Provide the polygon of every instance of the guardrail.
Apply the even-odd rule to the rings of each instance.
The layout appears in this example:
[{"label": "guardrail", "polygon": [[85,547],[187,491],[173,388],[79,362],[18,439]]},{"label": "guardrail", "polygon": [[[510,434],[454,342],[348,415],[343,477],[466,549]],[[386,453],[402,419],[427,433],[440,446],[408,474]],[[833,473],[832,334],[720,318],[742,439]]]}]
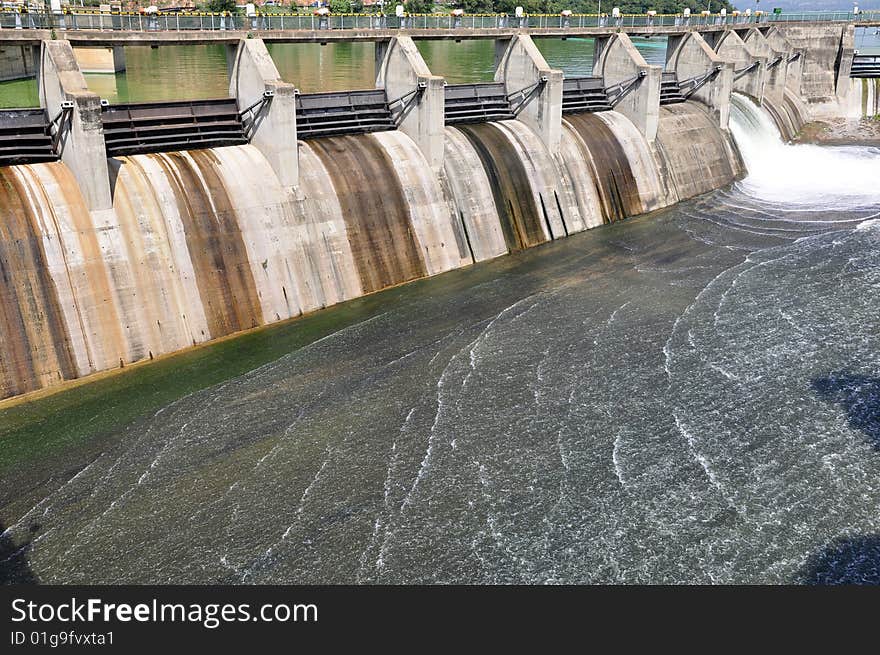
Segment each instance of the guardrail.
[{"label": "guardrail", "polygon": [[821,22],[874,23],[880,21],[880,12],[866,11],[855,14],[851,12],[796,12],[779,14],[695,15],[670,14],[666,15],[628,14],[617,17],[594,14],[577,14],[566,16],[555,14],[536,14],[519,17],[501,14],[469,14],[458,16],[447,14],[413,14],[402,17],[373,14],[343,14],[331,15],[297,14],[258,14],[254,16],[198,12],[176,13],[144,13],[102,12],[83,10],[56,12],[35,12],[4,10],[0,12],[0,29],[41,29],[119,31],[311,30],[334,29],[445,29],[566,28],[574,29],[594,27],[657,27],[761,24],[784,22]]}]

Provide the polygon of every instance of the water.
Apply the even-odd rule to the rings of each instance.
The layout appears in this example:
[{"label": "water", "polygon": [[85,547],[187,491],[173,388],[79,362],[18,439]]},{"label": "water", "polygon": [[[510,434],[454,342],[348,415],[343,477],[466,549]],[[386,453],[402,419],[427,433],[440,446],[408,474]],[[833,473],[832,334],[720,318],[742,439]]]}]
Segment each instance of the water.
[{"label": "water", "polygon": [[740,186],[750,194],[779,204],[801,206],[832,211],[854,205],[870,204],[878,196],[877,182],[880,178],[880,151],[876,148],[852,147],[822,147],[814,145],[785,145],[769,115],[761,111],[745,96],[734,94],[732,101],[732,116],[731,129],[751,174]]},{"label": "water", "polygon": [[[224,97],[229,94],[225,46],[163,46],[157,49],[146,47],[126,47],[127,71],[116,74],[89,74],[85,77],[91,90],[112,103]],[[307,93],[313,92],[370,88],[375,85],[374,46],[370,43],[331,43],[324,46],[317,44],[267,44],[283,78]],[[416,41],[417,45],[432,72],[446,77],[450,83],[470,83],[492,80],[494,72],[494,42],[490,40],[466,40],[459,43],[452,41]],[[593,39],[535,39],[536,43],[550,65],[564,70],[568,76],[583,76],[592,73]],[[39,101],[35,79],[0,83],[0,108],[39,106]],[[664,66],[666,54],[666,38],[633,38],[633,43],[649,64]],[[857,28],[854,39],[855,48],[864,54],[880,53],[880,39],[871,28]]]},{"label": "water", "polygon": [[[675,207],[370,297],[373,307],[354,320],[348,305],[321,314],[347,313],[344,326],[271,362],[160,405],[138,419],[112,422],[137,374],[118,379],[113,402],[98,406],[100,447],[35,445],[66,464],[49,480],[12,460],[8,438],[0,440],[7,484],[0,495],[6,574],[52,582],[760,582],[880,580],[880,418],[880,255],[880,193],[850,190],[847,171],[878,167],[880,152],[868,149],[819,150],[800,160],[788,153],[805,153],[763,138],[757,108],[739,100],[733,120],[749,168],[757,171],[765,158],[822,172],[795,204],[762,174]],[[45,400],[5,411],[0,420],[8,429],[55,415]],[[235,348],[229,350],[229,369],[237,365]],[[173,359],[164,379],[175,381]]]},{"label": "water", "polygon": [[375,46],[371,43],[331,43],[323,46],[319,44],[271,44],[267,46],[282,78],[294,84],[304,93],[375,88]]},{"label": "water", "polygon": [[126,71],[115,74],[86,74],[85,78],[90,89],[104,99],[114,103],[158,101],[228,97],[229,87],[225,46],[200,45],[196,46],[166,46],[154,49],[146,46],[125,47]]},{"label": "water", "polygon": [[38,87],[35,79],[23,79],[11,81],[0,82],[0,108],[35,107],[39,106],[39,100]]},{"label": "water", "polygon": [[[127,71],[115,74],[85,74],[90,90],[112,103],[137,102],[227,97],[229,87],[225,46],[199,46],[125,47]],[[283,79],[293,83],[304,93],[371,88],[375,86],[375,52],[373,43],[330,43],[324,46],[317,44],[267,44],[268,48]],[[416,41],[419,49],[433,73],[445,76],[449,83],[470,83],[493,80],[494,71],[494,40],[467,40],[459,43],[452,41]],[[537,43],[549,64],[564,69],[569,76],[589,75],[592,69],[593,39],[538,39]],[[31,79],[0,83],[0,107],[26,107],[39,106],[36,80]],[[666,39],[634,39],[636,46],[650,63],[664,65]]]}]

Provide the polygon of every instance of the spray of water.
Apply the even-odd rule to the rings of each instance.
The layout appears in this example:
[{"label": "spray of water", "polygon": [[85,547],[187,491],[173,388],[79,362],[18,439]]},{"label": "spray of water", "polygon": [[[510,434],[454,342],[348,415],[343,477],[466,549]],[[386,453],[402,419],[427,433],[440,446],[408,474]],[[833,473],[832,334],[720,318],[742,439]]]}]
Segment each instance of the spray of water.
[{"label": "spray of water", "polygon": [[741,190],[749,195],[771,202],[817,209],[841,209],[880,205],[880,149],[872,147],[833,147],[809,145],[791,145],[783,143],[778,129],[768,114],[750,99],[740,94],[733,94],[730,127],[745,162],[748,174],[739,184]]}]

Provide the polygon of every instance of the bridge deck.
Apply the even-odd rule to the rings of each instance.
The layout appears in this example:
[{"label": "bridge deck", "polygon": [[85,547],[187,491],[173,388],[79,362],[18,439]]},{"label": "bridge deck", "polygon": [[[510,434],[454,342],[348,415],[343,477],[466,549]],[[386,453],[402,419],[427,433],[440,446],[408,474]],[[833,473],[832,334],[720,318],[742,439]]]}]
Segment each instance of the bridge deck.
[{"label": "bridge deck", "polygon": [[[605,27],[547,27],[522,29],[512,28],[473,28],[365,29],[289,30],[275,30],[151,31],[102,30],[57,30],[56,37],[81,46],[215,44],[232,44],[253,34],[270,43],[314,43],[387,41],[396,36],[405,35],[417,40],[463,40],[508,38],[519,33],[525,33],[537,38],[568,38],[609,36],[621,30],[631,35],[648,36],[680,35],[690,31],[717,32],[729,29],[745,29],[753,25],[737,25],[663,26]],[[0,43],[33,44],[52,38],[49,30],[35,29],[2,29],[0,33]],[[859,22],[860,26],[880,26],[880,20]],[[819,24],[814,21],[802,24]],[[763,28],[771,24],[760,24]]]}]

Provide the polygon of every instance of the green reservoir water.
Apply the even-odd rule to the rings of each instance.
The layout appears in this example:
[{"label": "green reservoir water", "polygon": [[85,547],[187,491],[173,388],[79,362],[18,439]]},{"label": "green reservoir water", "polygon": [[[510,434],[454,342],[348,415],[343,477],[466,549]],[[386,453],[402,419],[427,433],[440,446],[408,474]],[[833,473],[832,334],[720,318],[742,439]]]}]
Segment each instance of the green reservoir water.
[{"label": "green reservoir water", "polygon": [[4,82],[0,83],[0,108],[15,107],[35,107],[39,106],[39,99],[37,83],[35,79],[23,79]]},{"label": "green reservoir water", "polygon": [[[227,54],[225,46],[165,46],[154,49],[147,47],[126,47],[127,71],[117,74],[86,74],[90,89],[112,103],[212,98],[228,96]],[[304,93],[372,88],[375,80],[373,43],[332,43],[324,46],[317,44],[269,44],[268,48],[283,78],[294,84]],[[418,47],[433,73],[444,76],[450,84],[492,80],[494,63],[494,42],[490,40],[470,40],[457,43],[450,41],[417,41]],[[593,39],[535,39],[536,43],[550,65],[562,70],[569,76],[589,75],[592,70]],[[31,107],[39,104],[35,79],[0,83],[0,107]],[[649,64],[665,65],[666,39],[662,37],[648,39],[633,37],[633,43]],[[880,37],[861,27],[855,33],[855,48],[863,53],[880,53]]]},{"label": "green reservoir water", "polygon": [[[127,71],[116,74],[85,74],[90,90],[112,103],[214,98],[228,96],[228,73],[226,46],[201,46],[125,47]],[[304,93],[371,88],[375,85],[375,51],[373,43],[332,43],[325,46],[317,44],[269,44],[268,48],[283,79],[293,83]],[[419,41],[418,46],[432,72],[445,77],[450,84],[492,81],[494,69],[494,42],[489,39],[457,42],[449,41]],[[592,39],[537,39],[536,43],[551,66],[563,69],[569,76],[589,75],[591,71],[594,51]],[[36,81],[32,79],[0,83],[0,107],[30,107],[39,105]],[[665,62],[666,39],[639,39],[634,42],[649,63],[661,65]]]}]

